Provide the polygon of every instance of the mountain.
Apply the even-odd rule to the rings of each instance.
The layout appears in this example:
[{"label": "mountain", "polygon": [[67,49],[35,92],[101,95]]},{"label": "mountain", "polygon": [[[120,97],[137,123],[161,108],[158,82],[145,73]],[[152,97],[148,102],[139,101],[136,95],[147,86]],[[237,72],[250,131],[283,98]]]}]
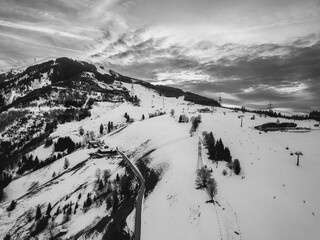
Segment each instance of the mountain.
[{"label": "mountain", "polygon": [[162,85],[155,85],[148,82],[124,76],[114,71],[110,70],[110,74],[117,80],[122,82],[139,84],[147,88],[152,89],[156,91],[161,95],[168,97],[179,97],[183,96],[186,101],[203,105],[212,106],[220,106],[219,102],[213,99],[202,96],[189,92],[185,92],[182,90],[178,88]]},{"label": "mountain", "polygon": [[[10,163],[11,159],[19,159],[26,152],[38,145],[45,139],[56,124],[76,120],[80,121],[84,118],[90,115],[90,109],[94,102],[120,102],[129,101],[134,102],[130,87],[125,88],[122,83],[135,83],[154,91],[162,96],[175,98],[184,97],[185,100],[196,103],[213,106],[220,106],[218,102],[214,100],[184,91],[180,89],[167,86],[154,85],[144,81],[124,76],[114,71],[105,72],[102,66],[98,68],[92,64],[67,58],[58,58],[27,67],[14,70],[0,75],[0,113],[3,113],[0,119],[0,130],[7,129],[0,139],[0,157],[2,160],[0,163],[0,170]],[[36,117],[38,114],[29,112],[40,108],[46,112],[40,116]],[[6,128],[11,125],[17,119],[22,119],[16,122],[16,126],[10,129]],[[20,128],[19,136],[12,133],[16,128]],[[27,130],[32,129],[32,137]],[[23,119],[27,116],[27,120]]]},{"label": "mountain", "polygon": [[111,84],[114,80],[109,74],[101,74],[94,65],[85,62],[81,62],[66,58],[58,58],[58,59],[34,65],[18,71],[12,71],[0,75],[0,93],[2,100],[2,106],[6,106],[5,110],[16,105],[20,102],[31,101],[37,98],[42,97],[61,87],[64,88],[71,88],[80,90],[101,92],[102,93],[106,93],[110,91],[102,84]]}]

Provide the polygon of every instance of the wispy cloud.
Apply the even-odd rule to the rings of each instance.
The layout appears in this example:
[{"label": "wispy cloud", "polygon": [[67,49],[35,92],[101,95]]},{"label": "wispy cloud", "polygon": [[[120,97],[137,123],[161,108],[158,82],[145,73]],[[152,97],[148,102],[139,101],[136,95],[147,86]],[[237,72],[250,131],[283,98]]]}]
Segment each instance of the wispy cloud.
[{"label": "wispy cloud", "polygon": [[[49,54],[56,56],[66,55],[73,57],[85,57],[98,49],[101,44],[111,39],[116,38],[128,28],[125,20],[120,13],[125,6],[124,2],[120,0],[73,0],[67,1],[57,0],[53,1],[33,0],[24,1],[12,0],[0,0],[0,27],[2,35],[0,43],[1,48],[5,47],[11,49],[5,53],[10,55],[5,56],[1,54],[0,58],[3,65],[13,63],[8,61],[8,57],[16,60],[17,65],[24,62],[39,56],[45,57]],[[36,51],[31,51],[27,47],[36,48]],[[25,51],[21,52],[24,47]]]},{"label": "wispy cloud", "polygon": [[5,27],[18,29],[31,31],[44,33],[47,34],[57,35],[63,37],[71,38],[75,38],[85,40],[92,40],[94,39],[85,36],[77,35],[70,33],[57,30],[51,29],[47,27],[42,27],[27,25],[14,23],[10,22],[5,22],[7,21],[0,20],[0,25]]},{"label": "wispy cloud", "polygon": [[263,104],[272,99],[282,106],[291,105],[297,108],[313,109],[318,106],[320,101],[319,42],[320,6],[319,1],[311,0],[230,0],[226,1],[216,0],[78,0],[30,0],[26,1],[12,0],[0,0],[0,67],[5,65],[16,66],[37,58],[52,56],[67,56],[79,58],[87,58],[91,55],[91,60],[134,77],[146,79],[157,83],[168,84],[217,98],[220,93],[231,101],[240,101],[244,104],[250,104],[254,101]]}]

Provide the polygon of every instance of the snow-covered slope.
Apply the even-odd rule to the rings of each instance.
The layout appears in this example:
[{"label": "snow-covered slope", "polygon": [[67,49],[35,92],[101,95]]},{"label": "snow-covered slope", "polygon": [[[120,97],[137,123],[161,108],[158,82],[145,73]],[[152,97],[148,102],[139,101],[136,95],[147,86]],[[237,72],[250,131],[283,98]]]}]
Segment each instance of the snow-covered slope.
[{"label": "snow-covered slope", "polygon": [[[314,121],[296,121],[299,127],[309,127],[311,131],[301,132],[260,132],[252,127],[268,122],[275,122],[276,119],[257,115],[255,120],[250,120],[252,114],[243,113],[243,127],[240,127],[239,113],[226,109],[215,108],[213,113],[201,113],[202,121],[196,134],[192,138],[189,133],[191,123],[178,123],[179,115],[184,114],[190,117],[199,115],[197,110],[205,107],[199,105],[189,104],[181,98],[167,98],[138,84],[133,84],[133,92],[141,101],[139,107],[127,102],[120,103],[100,102],[93,105],[90,117],[78,122],[59,124],[57,129],[50,135],[55,139],[59,137],[69,136],[76,141],[83,140],[79,133],[80,126],[86,131],[94,131],[99,140],[104,142],[111,147],[116,147],[128,154],[135,163],[147,152],[151,168],[162,170],[162,177],[152,192],[148,195],[143,204],[141,233],[143,239],[224,239],[254,240],[259,239],[303,239],[312,240],[320,237],[320,192],[317,187],[320,180],[320,151],[319,147],[320,137],[320,130],[314,127]],[[95,150],[84,147],[67,156],[70,162],[69,170],[63,169],[64,157],[45,167],[25,175],[11,182],[5,189],[6,201],[0,205],[0,234],[2,238],[8,233],[21,232],[21,237],[29,225],[21,220],[24,212],[39,205],[45,210],[48,202],[55,203],[54,211],[63,204],[71,202],[76,203],[79,191],[84,195],[95,190],[95,169],[109,169],[113,173],[111,179],[117,174],[123,174],[125,170],[119,165],[119,158],[111,159],[105,158],[91,159],[88,154]],[[208,158],[206,149],[202,146],[202,163],[213,171],[213,176],[218,184],[218,193],[215,198],[216,204],[206,203],[209,198],[205,191],[196,189],[195,184],[198,155],[198,141],[202,131],[212,131],[216,139],[221,138],[230,151],[232,156],[240,160],[242,170],[239,175],[232,175],[225,162],[213,163]],[[65,226],[69,230],[60,238],[68,239],[109,214],[104,203],[85,212],[77,212]],[[106,125],[111,120],[119,130],[113,134],[99,134],[100,124]],[[52,150],[41,146],[32,152],[40,158],[44,158],[51,154]],[[9,213],[5,210],[13,199],[17,199],[18,203],[16,209]],[[133,231],[134,213],[127,218],[129,229]],[[296,166],[296,155],[289,155],[301,150],[300,166]],[[39,235],[39,239],[47,239],[49,233],[48,228]],[[87,239],[102,239],[102,232],[91,235]],[[129,124],[123,116],[126,112],[135,121]],[[148,118],[164,110],[168,114]],[[37,181],[36,192],[28,190]],[[59,177],[52,182],[53,171]],[[132,85],[124,83],[125,87],[131,91]],[[71,195],[67,200],[61,200],[65,195]],[[61,218],[53,220],[59,226]],[[174,108],[174,116],[170,116],[170,110]],[[227,169],[227,175],[222,174],[223,169]],[[73,193],[80,186],[87,186]],[[83,162],[79,168],[72,168]],[[82,240],[87,238],[82,234]]]}]

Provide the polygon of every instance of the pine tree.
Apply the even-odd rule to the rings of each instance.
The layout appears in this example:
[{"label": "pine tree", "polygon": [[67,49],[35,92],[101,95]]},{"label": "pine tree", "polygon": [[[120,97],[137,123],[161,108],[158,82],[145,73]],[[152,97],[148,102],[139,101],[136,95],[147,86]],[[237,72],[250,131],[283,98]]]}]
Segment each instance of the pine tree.
[{"label": "pine tree", "polygon": [[114,212],[118,209],[119,205],[119,201],[117,193],[118,192],[114,192],[113,201],[113,212]]},{"label": "pine tree", "polygon": [[217,161],[223,160],[224,154],[224,147],[223,143],[221,139],[219,139],[216,144],[216,160],[219,160]]},{"label": "pine tree", "polygon": [[86,207],[90,207],[92,203],[92,200],[90,196],[88,195],[86,202]]},{"label": "pine tree", "polygon": [[233,163],[233,168],[236,175],[238,175],[239,174],[241,170],[240,163],[238,159],[235,159]]},{"label": "pine tree", "polygon": [[224,152],[224,160],[229,163],[230,162],[232,161],[232,157],[230,151],[228,147],[225,147]]},{"label": "pine tree", "polygon": [[109,195],[106,200],[106,209],[109,210],[112,206],[112,199]]},{"label": "pine tree", "polygon": [[3,189],[1,185],[0,187],[0,202],[2,200],[3,196]]},{"label": "pine tree", "polygon": [[104,128],[102,124],[100,126],[100,133],[102,136],[104,129]]},{"label": "pine tree", "polygon": [[98,190],[102,190],[104,186],[103,183],[102,179],[99,180]]},{"label": "pine tree", "polygon": [[39,160],[37,155],[34,161],[34,165],[33,163],[34,167],[33,169],[38,169],[39,167],[39,162],[40,164]]},{"label": "pine tree", "polygon": [[38,205],[36,210],[36,214],[35,219],[36,220],[40,219],[42,215],[40,206]]},{"label": "pine tree", "polygon": [[52,209],[51,204],[52,203],[49,203],[46,211],[46,215],[49,216],[50,216],[50,213]]},{"label": "pine tree", "polygon": [[216,144],[215,139],[212,132],[211,132],[205,136],[205,142],[208,149],[210,159],[215,160],[216,158]]},{"label": "pine tree", "polygon": [[110,134],[111,130],[111,122],[109,120],[108,125],[108,131]]}]

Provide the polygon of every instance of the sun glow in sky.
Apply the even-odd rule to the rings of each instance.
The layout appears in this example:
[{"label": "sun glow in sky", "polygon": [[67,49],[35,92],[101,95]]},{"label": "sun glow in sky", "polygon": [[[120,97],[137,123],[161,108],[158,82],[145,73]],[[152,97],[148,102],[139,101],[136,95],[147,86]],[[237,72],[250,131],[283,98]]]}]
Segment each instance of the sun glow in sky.
[{"label": "sun glow in sky", "polygon": [[216,97],[220,95],[232,104],[248,106],[258,103],[262,106],[272,101],[279,107],[292,108],[299,111],[315,110],[320,108],[320,71],[319,67],[320,53],[320,2],[316,0],[197,0],[70,0],[30,0],[26,1],[10,0],[0,0],[0,71],[32,63],[34,58],[58,57],[65,56],[92,61],[133,77],[178,87],[211,97]]}]

